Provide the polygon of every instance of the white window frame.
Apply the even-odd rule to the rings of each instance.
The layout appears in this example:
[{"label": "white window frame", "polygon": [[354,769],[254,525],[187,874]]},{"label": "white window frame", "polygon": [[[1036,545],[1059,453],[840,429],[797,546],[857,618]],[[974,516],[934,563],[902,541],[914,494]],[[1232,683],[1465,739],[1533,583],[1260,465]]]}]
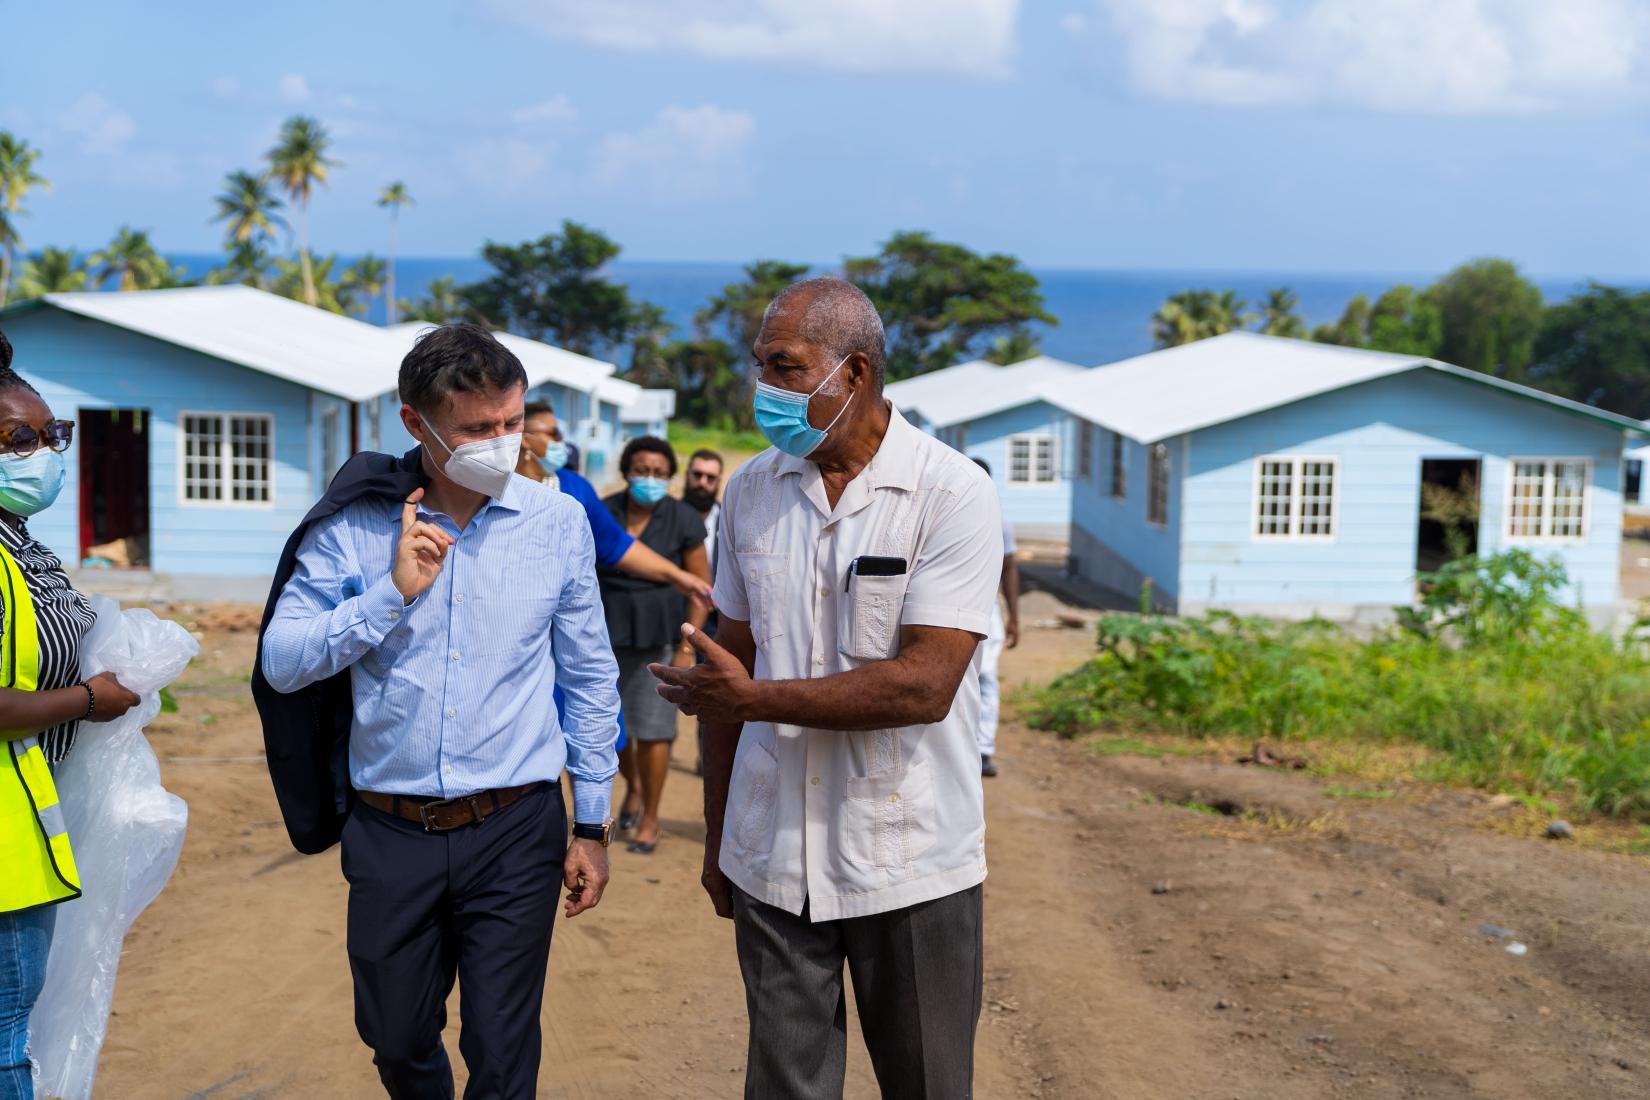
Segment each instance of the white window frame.
[{"label": "white window frame", "polygon": [[[1301,542],[1332,543],[1338,538],[1341,509],[1342,480],[1339,456],[1319,454],[1297,454],[1286,453],[1258,455],[1253,461],[1251,502],[1247,517],[1251,541],[1266,542]],[[1290,463],[1289,529],[1284,532],[1263,532],[1259,530],[1261,515],[1263,469],[1266,463]],[[1331,480],[1329,528],[1327,532],[1301,532],[1304,468],[1309,463],[1328,464]]]},{"label": "white window frame", "polygon": [[[1591,525],[1594,463],[1589,457],[1576,455],[1525,456],[1508,456],[1504,497],[1505,501],[1502,531],[1507,543],[1519,545],[1538,544],[1544,545],[1585,543],[1589,538]],[[1581,496],[1580,531],[1574,534],[1551,535],[1553,491],[1555,484],[1555,468],[1558,463],[1579,464],[1582,468],[1583,486]],[[1514,533],[1514,515],[1516,471],[1519,464],[1544,464],[1542,505],[1539,522],[1541,529],[1537,534]]]},{"label": "white window frame", "polygon": [[343,411],[339,405],[329,403],[320,409],[318,419],[320,450],[319,460],[321,473],[317,496],[324,491],[344,462],[340,437],[343,426]]},{"label": "white window frame", "polygon": [[[183,409],[176,414],[176,433],[177,503],[182,508],[223,508],[257,510],[274,509],[277,499],[276,416],[268,412]],[[267,500],[233,500],[234,479],[231,474],[232,456],[229,451],[231,421],[236,419],[259,420],[268,424],[267,441],[268,449],[264,482],[267,486]],[[192,499],[187,496],[186,461],[186,446],[189,435],[185,425],[191,419],[216,419],[219,424],[218,478],[223,496],[217,500]]]},{"label": "white window frame", "polygon": [[1106,475],[1108,476],[1107,495],[1111,500],[1122,501],[1127,500],[1127,442],[1121,433],[1112,430]]},{"label": "white window frame", "polygon": [[[1048,432],[1015,433],[1007,438],[1007,453],[1008,459],[1007,484],[1026,487],[1051,487],[1060,483],[1059,452],[1056,435]],[[1014,448],[1017,443],[1025,443],[1028,447],[1026,479],[1017,479],[1014,475]],[[1044,478],[1039,476],[1039,446],[1046,450],[1048,476]]]},{"label": "white window frame", "polygon": [[[1166,528],[1169,522],[1170,494],[1172,479],[1172,453],[1167,443],[1159,442],[1147,446],[1147,472],[1146,515],[1148,524],[1160,528]],[[1160,516],[1153,516],[1154,505],[1160,496],[1162,511]]]}]

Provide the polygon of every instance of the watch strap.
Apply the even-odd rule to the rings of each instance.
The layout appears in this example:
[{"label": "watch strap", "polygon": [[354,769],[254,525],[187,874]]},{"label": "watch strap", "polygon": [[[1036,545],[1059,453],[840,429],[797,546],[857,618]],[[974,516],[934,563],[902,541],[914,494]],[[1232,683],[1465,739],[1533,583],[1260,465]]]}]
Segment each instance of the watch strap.
[{"label": "watch strap", "polygon": [[590,840],[600,843],[605,847],[611,843],[612,821],[602,824],[574,823],[572,830],[572,836],[577,839]]}]

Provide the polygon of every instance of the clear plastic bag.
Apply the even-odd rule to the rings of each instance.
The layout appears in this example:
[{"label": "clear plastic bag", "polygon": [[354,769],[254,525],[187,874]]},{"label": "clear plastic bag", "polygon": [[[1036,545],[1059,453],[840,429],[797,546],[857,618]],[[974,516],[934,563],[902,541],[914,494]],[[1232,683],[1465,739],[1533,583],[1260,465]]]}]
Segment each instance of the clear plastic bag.
[{"label": "clear plastic bag", "polygon": [[93,596],[97,620],[82,645],[82,676],[111,671],[142,703],[114,722],[82,725],[75,747],[54,774],[81,880],[83,897],[59,906],[44,988],[31,1017],[37,1097],[89,1100],[98,1057],[105,1038],[122,944],[130,925],[168,882],[181,851],[187,820],[187,804],[161,787],[158,762],[142,731],[161,712],[160,689],[174,681],[200,649],[186,629],[142,609],[121,611],[116,600]]}]

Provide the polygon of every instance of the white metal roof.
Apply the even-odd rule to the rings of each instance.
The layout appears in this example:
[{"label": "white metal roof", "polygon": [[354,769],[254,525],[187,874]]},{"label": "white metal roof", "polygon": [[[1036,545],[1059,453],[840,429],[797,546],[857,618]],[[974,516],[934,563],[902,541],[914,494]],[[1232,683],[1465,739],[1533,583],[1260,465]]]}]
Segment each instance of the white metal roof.
[{"label": "white metal roof", "polygon": [[984,383],[1000,369],[994,364],[980,360],[968,362],[888,384],[884,388],[884,397],[904,414],[918,413],[926,420],[932,421],[931,407],[945,407],[947,395],[978,383]]},{"label": "white metal roof", "polygon": [[1582,415],[1630,431],[1645,432],[1642,422],[1477,372],[1427,358],[1370,351],[1245,332],[1232,333],[1142,355],[1041,386],[1040,397],[1074,415],[1144,443],[1152,443],[1365,382],[1418,369],[1433,370]]},{"label": "white metal roof", "polygon": [[84,292],[48,294],[43,300],[50,305],[349,400],[365,400],[394,388],[404,346],[381,328],[245,286],[214,286],[116,293]]},{"label": "white metal roof", "polygon": [[[1087,370],[1079,365],[1046,356],[1039,356],[1006,366],[978,360],[910,380],[914,382],[945,375],[941,386],[918,394],[917,408],[932,428],[937,429],[971,421],[1042,399],[1042,389]],[[886,392],[910,383],[902,382],[886,388]]]},{"label": "white metal roof", "polygon": [[[506,332],[494,332],[494,336],[518,357],[527,373],[529,389],[548,383],[559,384],[580,392],[593,393],[616,370],[613,364],[566,350],[544,342]],[[389,327],[386,331],[396,334],[404,356],[418,334],[435,326],[425,322],[407,322]]]},{"label": "white metal roof", "polygon": [[605,377],[599,381],[594,390],[595,397],[600,401],[617,406],[619,409],[628,411],[640,397],[643,391],[638,384],[614,377]]},{"label": "white metal roof", "polygon": [[666,389],[641,389],[633,403],[622,409],[621,418],[622,422],[644,424],[659,420],[670,420],[675,414],[677,395],[676,390]]}]

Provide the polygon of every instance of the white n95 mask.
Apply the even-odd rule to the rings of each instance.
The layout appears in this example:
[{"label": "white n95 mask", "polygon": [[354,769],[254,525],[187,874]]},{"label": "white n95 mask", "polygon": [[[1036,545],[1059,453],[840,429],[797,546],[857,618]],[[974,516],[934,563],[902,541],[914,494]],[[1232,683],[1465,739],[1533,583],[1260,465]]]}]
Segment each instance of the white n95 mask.
[{"label": "white n95 mask", "polygon": [[443,467],[444,474],[456,484],[491,498],[502,496],[514,471],[522,445],[523,433],[519,432],[470,442],[453,449],[420,413],[419,417],[426,429],[449,451],[449,457]]}]

